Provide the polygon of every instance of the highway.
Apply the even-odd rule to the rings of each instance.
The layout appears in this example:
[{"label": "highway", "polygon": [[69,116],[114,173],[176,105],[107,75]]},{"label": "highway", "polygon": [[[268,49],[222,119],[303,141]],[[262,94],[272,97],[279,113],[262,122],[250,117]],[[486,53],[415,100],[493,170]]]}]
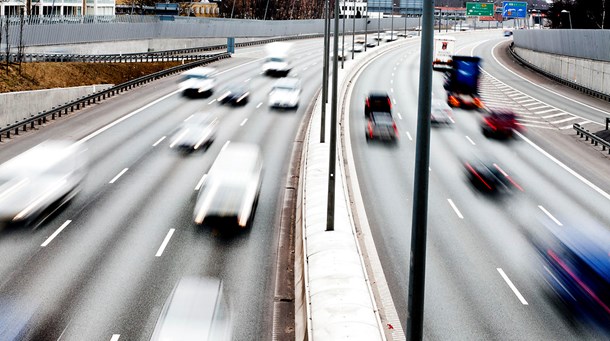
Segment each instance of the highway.
[{"label": "highway", "polygon": [[[46,139],[67,138],[84,141],[90,166],[82,190],[73,202],[37,229],[7,229],[0,233],[0,299],[16,301],[23,309],[10,318],[31,320],[29,340],[149,340],[166,299],[179,279],[185,276],[210,276],[221,278],[232,310],[235,340],[270,339],[280,212],[292,147],[299,126],[321,83],[321,38],[295,42],[292,75],[299,76],[303,85],[300,105],[296,111],[271,111],[267,105],[267,95],[276,79],[261,75],[262,58],[266,56],[263,46],[240,49],[234,57],[214,64],[219,72],[217,91],[210,98],[192,99],[183,97],[178,89],[178,76],[171,76],[120,95],[52,123],[40,130],[3,143],[0,153],[0,160],[4,161]],[[258,209],[251,229],[231,236],[216,228],[195,227],[192,218],[196,187],[222,147],[228,141],[252,142],[261,146],[264,159],[264,173]],[[207,151],[184,155],[169,148],[170,135],[178,125],[198,111],[212,112],[220,121],[217,138]],[[244,107],[220,106],[215,100],[222,88],[231,83],[247,83],[251,91],[249,103]]]},{"label": "highway", "polygon": [[[604,339],[604,335],[591,329],[572,326],[555,304],[541,277],[542,263],[528,238],[544,224],[561,224],[571,229],[594,220],[608,226],[610,216],[607,177],[610,168],[600,152],[575,139],[571,130],[561,129],[566,124],[584,122],[592,127],[610,112],[610,106],[600,101],[584,99],[592,108],[538,88],[538,77],[532,84],[501,67],[493,56],[503,54],[498,46],[508,41],[498,31],[482,31],[457,36],[457,54],[483,57],[482,97],[490,107],[510,107],[520,114],[527,131],[510,141],[488,139],[481,134],[479,113],[462,109],[454,109],[455,124],[450,127],[433,127],[431,135],[430,178],[424,333],[429,340],[493,340],[506,339],[535,340]],[[397,49],[378,58],[365,69],[355,83],[349,109],[350,121],[349,132],[360,189],[368,220],[390,290],[404,329],[407,312],[408,272],[411,230],[412,206],[419,72],[419,44],[415,42],[408,47]],[[367,143],[365,138],[364,97],[372,89],[386,90],[394,102],[393,112],[401,136],[397,146],[380,143]],[[467,182],[463,162],[478,159],[495,161],[523,191],[516,189],[504,196],[492,197],[482,194]],[[434,72],[433,99],[445,100],[440,72]],[[571,117],[566,112],[579,113],[582,118],[565,120],[563,124],[553,122]],[[585,97],[562,89],[574,98]],[[589,186],[586,179],[598,186]]]}]

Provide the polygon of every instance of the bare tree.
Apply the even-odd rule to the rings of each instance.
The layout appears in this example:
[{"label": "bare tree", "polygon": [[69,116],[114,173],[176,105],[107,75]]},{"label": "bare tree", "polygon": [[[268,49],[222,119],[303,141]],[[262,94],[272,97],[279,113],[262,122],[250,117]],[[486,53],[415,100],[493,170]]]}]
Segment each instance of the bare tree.
[{"label": "bare tree", "polygon": [[24,12],[23,8],[20,12],[20,25],[19,42],[17,50],[17,59],[19,67],[19,73],[21,76],[22,72],[22,68],[21,68],[24,57],[24,50],[23,33],[24,25],[25,21]]},{"label": "bare tree", "polygon": [[10,61],[9,56],[10,58],[10,49],[9,32],[9,28],[10,24],[9,21],[9,17],[6,17],[6,20],[4,28],[5,28],[5,38],[6,44],[5,42],[6,49],[5,53],[6,61],[6,70],[7,76],[9,73],[9,69]]}]

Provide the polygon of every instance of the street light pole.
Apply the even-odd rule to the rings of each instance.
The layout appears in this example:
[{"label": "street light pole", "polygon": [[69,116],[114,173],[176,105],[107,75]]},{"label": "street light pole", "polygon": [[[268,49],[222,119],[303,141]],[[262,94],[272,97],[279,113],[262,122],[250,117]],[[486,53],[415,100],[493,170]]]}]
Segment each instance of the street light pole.
[{"label": "street light pole", "polygon": [[570,30],[571,29],[572,29],[571,15],[570,11],[564,9],[564,10],[561,11],[561,13],[567,13],[569,17]]},{"label": "street light pole", "polygon": [[394,0],[392,0],[391,18],[391,21],[390,42],[393,41],[394,35],[393,27],[394,9]]},{"label": "street light pole", "polygon": [[[377,12],[378,18],[378,31],[377,42],[377,46],[379,46],[380,42],[380,26],[381,12]],[[378,7],[378,11],[380,8],[381,7]],[[379,3],[378,4],[379,6]]]},{"label": "street light pole", "polygon": [[[341,16],[343,16],[342,27],[342,36],[341,51],[342,56],[341,57],[341,69],[345,68],[344,67],[345,53],[345,43],[344,45],[345,39],[345,13]],[[344,0],[344,4],[345,4],[345,0]]]},{"label": "street light pole", "polygon": [[368,22],[369,24],[368,17],[368,2],[366,2],[366,12],[365,10],[366,15],[364,15],[365,25],[365,36],[364,49],[365,53],[367,51],[368,39]]},{"label": "street light pole", "polygon": [[355,50],[354,52],[355,38],[355,24],[356,4],[356,0],[353,0],[353,14],[352,12],[353,19],[352,38],[352,60],[354,59],[355,55],[354,56]]}]

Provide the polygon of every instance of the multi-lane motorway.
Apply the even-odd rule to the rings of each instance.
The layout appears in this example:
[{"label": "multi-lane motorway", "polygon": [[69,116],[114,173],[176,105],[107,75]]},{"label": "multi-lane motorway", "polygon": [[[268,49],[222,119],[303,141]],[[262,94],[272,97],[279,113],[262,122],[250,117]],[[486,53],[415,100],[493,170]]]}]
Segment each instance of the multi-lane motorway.
[{"label": "multi-lane motorway", "polygon": [[[321,84],[322,40],[316,39],[294,42],[292,75],[300,78],[304,87],[298,111],[274,111],[267,108],[267,95],[274,80],[259,73],[264,47],[243,48],[231,58],[217,63],[219,88],[234,82],[249,84],[251,99],[245,107],[232,108],[218,105],[213,99],[185,99],[178,91],[177,77],[168,77],[108,100],[0,145],[1,162],[48,138],[69,138],[86,142],[90,167],[83,189],[70,205],[35,230],[13,229],[1,231],[0,242],[0,300],[16,301],[23,308],[14,314],[31,321],[29,338],[39,340],[148,340],[167,297],[178,280],[188,275],[221,277],[232,308],[235,340],[271,340],[279,218],[292,147],[299,126]],[[575,139],[570,129],[560,129],[571,123],[598,122],[610,112],[610,106],[549,83],[505,60],[500,31],[461,33],[457,41],[458,53],[484,57],[483,98],[494,106],[515,106],[529,129],[512,141],[489,140],[479,132],[479,113],[456,109],[453,127],[433,128],[431,147],[425,330],[428,339],[596,339],[595,332],[572,328],[545,295],[536,256],[527,235],[544,221],[574,227],[586,216],[608,225],[610,218],[607,177],[610,167],[599,152]],[[419,62],[419,39],[384,54],[372,61],[356,81],[349,104],[350,142],[368,220],[399,317],[405,322],[416,123]],[[264,174],[258,209],[251,230],[228,237],[214,230],[196,227],[191,223],[196,187],[227,140],[260,144],[264,158]],[[371,89],[386,90],[395,102],[394,111],[401,137],[397,147],[366,143],[364,133],[363,96]],[[461,160],[484,156],[495,160],[523,189],[496,201],[477,192],[465,181]],[[197,111],[207,111],[217,116],[220,122],[217,139],[208,151],[185,156],[169,149],[169,135],[182,122]],[[435,72],[433,97],[443,100],[442,76]],[[499,65],[501,61],[521,74],[525,79]],[[539,85],[554,88],[551,93]]]}]

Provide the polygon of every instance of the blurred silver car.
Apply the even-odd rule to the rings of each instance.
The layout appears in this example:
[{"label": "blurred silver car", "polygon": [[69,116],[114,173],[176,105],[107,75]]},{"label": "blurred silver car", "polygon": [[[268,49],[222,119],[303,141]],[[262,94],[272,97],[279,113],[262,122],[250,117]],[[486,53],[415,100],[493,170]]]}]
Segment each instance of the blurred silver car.
[{"label": "blurred silver car", "polygon": [[184,96],[191,97],[195,97],[210,96],[213,92],[214,88],[216,85],[216,80],[214,76],[215,70],[214,68],[206,67],[196,67],[186,71],[181,74],[181,79],[180,88]]},{"label": "blurred silver car", "polygon": [[40,223],[57,209],[70,200],[75,196],[86,173],[85,147],[80,143],[61,140],[49,140],[38,145],[0,165],[0,225],[21,225],[30,226]]},{"label": "blurred silver car", "polygon": [[223,291],[222,283],[219,279],[211,278],[185,277],[180,280],[166,301],[150,341],[188,341],[193,340],[228,341],[232,340],[232,321],[230,308]]},{"label": "blurred silver car", "polygon": [[252,222],[258,199],[262,177],[262,155],[259,147],[255,144],[228,142],[222,149],[209,171],[199,192],[194,211],[194,222],[199,225],[206,223],[212,225],[236,225],[241,228],[249,227]]},{"label": "blurred silver car", "polygon": [[179,128],[174,133],[170,141],[170,148],[172,148],[188,152],[195,151],[201,149],[207,149],[213,142],[215,140],[218,122],[218,119],[206,113],[199,113],[192,116],[181,124]]},{"label": "blurred silver car", "polygon": [[296,78],[281,78],[275,82],[271,91],[269,94],[269,105],[271,108],[286,109],[295,109],[298,107],[299,103],[301,88],[300,80]]},{"label": "blurred silver car", "polygon": [[431,107],[431,114],[430,116],[431,124],[436,125],[442,125],[440,124],[450,125],[454,123],[453,116],[453,111],[449,105],[444,101],[433,100]]}]

